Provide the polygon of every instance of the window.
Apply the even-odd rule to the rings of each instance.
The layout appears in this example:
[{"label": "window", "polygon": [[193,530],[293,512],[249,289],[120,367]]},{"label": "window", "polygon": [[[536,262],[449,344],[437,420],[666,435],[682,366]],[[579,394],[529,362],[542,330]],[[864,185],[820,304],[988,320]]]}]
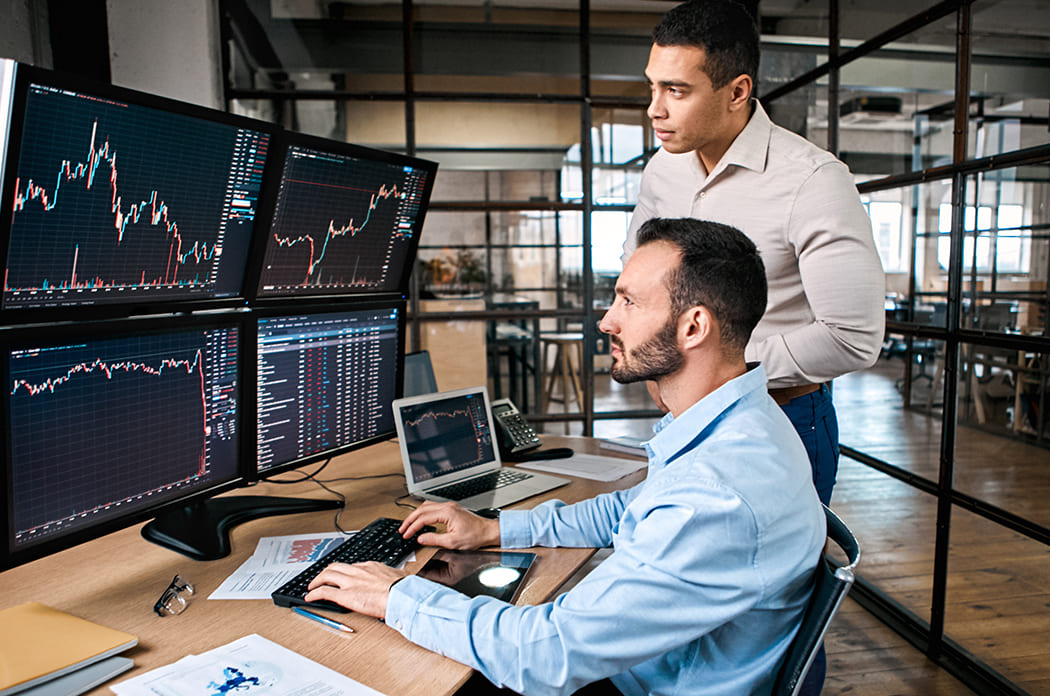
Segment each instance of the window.
[{"label": "window", "polygon": [[[964,215],[964,226],[965,232],[963,256],[964,270],[971,271],[975,260],[978,272],[991,272],[993,268],[993,239],[995,256],[994,270],[999,273],[1027,274],[1030,270],[1030,256],[1031,238],[1030,229],[1023,229],[1024,207],[1016,204],[1005,204],[994,208],[990,206],[967,206]],[[939,208],[938,229],[940,236],[937,247],[939,266],[945,270],[949,267],[950,251],[951,209],[950,203],[942,203]],[[993,229],[993,211],[996,222]]]}]

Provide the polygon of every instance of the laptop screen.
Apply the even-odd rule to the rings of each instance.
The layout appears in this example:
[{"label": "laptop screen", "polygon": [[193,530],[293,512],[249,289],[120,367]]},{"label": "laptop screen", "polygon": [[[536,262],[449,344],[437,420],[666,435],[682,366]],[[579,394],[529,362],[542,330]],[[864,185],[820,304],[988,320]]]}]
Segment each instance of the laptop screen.
[{"label": "laptop screen", "polygon": [[477,467],[498,463],[485,387],[479,387],[394,401],[395,417],[402,449],[411,470],[412,483],[416,484]]}]

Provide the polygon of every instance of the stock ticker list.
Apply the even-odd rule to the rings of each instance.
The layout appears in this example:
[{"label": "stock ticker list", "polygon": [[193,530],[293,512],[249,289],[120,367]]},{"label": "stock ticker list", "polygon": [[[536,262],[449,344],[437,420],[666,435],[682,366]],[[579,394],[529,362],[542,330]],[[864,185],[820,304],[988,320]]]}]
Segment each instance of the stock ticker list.
[{"label": "stock ticker list", "polygon": [[258,436],[257,467],[261,471],[323,451],[359,442],[393,428],[391,405],[396,387],[397,317],[391,310],[375,311],[360,310],[332,315],[312,315],[259,320],[257,361]]}]

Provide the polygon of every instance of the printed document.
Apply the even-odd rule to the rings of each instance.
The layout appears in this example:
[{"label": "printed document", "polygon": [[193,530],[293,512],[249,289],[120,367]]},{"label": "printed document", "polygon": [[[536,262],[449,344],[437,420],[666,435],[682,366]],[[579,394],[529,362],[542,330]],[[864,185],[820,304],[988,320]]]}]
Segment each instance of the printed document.
[{"label": "printed document", "polygon": [[[254,553],[210,595],[208,599],[271,599],[271,593],[286,583],[345,540],[351,537],[353,533],[326,532],[320,533],[267,537],[260,539]],[[411,554],[404,563],[414,560],[415,555]]]},{"label": "printed document", "polygon": [[170,665],[153,670],[109,687],[117,696],[198,696],[202,694],[266,694],[270,696],[293,696],[307,694],[311,696],[383,696],[379,692],[256,634],[252,634],[200,655],[190,655]]},{"label": "printed document", "polygon": [[567,459],[530,461],[516,463],[516,467],[537,470],[553,474],[561,474],[608,482],[616,480],[647,466],[647,461],[643,460],[601,456],[583,453],[577,453]]}]

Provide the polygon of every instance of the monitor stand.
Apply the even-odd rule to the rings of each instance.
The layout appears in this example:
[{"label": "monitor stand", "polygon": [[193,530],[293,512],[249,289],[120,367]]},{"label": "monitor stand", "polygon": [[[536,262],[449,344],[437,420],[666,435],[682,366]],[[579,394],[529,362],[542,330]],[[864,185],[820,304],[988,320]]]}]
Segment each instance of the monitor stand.
[{"label": "monitor stand", "polygon": [[229,532],[231,528],[243,522],[262,517],[343,508],[343,501],[334,499],[287,498],[264,496],[232,496],[224,498],[213,498],[162,513],[144,526],[141,531],[143,537],[152,542],[201,561],[215,560],[229,555],[231,550]]}]

